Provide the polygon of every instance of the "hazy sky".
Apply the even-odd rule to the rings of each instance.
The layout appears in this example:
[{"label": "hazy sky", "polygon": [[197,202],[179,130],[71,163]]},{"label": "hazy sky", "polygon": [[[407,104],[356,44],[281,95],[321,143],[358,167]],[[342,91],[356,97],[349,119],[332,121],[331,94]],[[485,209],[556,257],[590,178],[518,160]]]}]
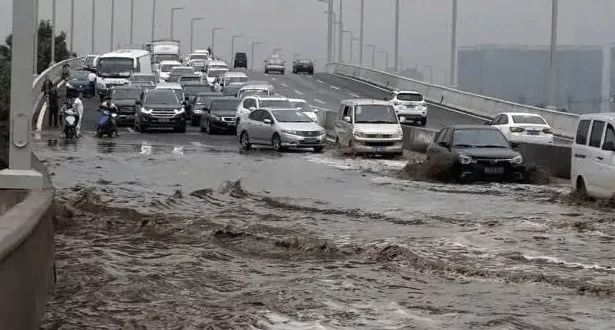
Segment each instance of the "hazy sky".
[{"label": "hazy sky", "polygon": [[[206,17],[206,21],[196,23],[195,44],[202,47],[210,44],[212,26],[225,27],[223,31],[217,31],[216,43],[217,53],[224,58],[229,56],[231,35],[240,33],[244,36],[237,44],[238,50],[246,50],[251,41],[262,41],[263,45],[257,47],[256,60],[260,61],[275,48],[283,48],[283,56],[290,60],[295,52],[323,62],[326,51],[326,4],[315,0],[158,0],[156,37],[169,37],[170,8],[182,6],[186,9],[176,16],[175,34],[182,42],[185,50],[189,47],[189,23],[191,17]],[[500,44],[547,45],[550,37],[550,12],[551,0],[459,0],[459,47],[488,43]],[[451,19],[451,0],[401,0],[401,52],[404,66],[435,65],[436,76],[443,76],[448,67]],[[559,44],[603,45],[614,41],[615,21],[615,0],[560,0]],[[366,0],[365,44],[372,43],[392,54],[394,30],[394,0]],[[92,0],[76,0],[75,49],[80,55],[90,53],[91,10]],[[110,46],[109,28],[111,20],[110,11],[111,0],[96,0],[97,6],[97,52],[108,51]],[[135,42],[140,44],[150,38],[152,0],[134,0],[136,9],[135,30]],[[116,0],[116,16],[115,45],[129,43],[130,0]],[[359,34],[359,0],[344,0],[344,28]],[[3,38],[11,30],[12,0],[0,0],[0,34]],[[70,0],[57,0],[58,28],[68,32]],[[52,0],[40,0],[40,18],[50,18]],[[377,65],[384,65],[384,54],[377,54]],[[365,50],[365,61],[371,61],[371,51]],[[346,59],[349,41],[346,34],[344,41]],[[358,60],[358,43],[355,43],[354,58]],[[339,7],[339,0],[335,0],[335,12]]]}]

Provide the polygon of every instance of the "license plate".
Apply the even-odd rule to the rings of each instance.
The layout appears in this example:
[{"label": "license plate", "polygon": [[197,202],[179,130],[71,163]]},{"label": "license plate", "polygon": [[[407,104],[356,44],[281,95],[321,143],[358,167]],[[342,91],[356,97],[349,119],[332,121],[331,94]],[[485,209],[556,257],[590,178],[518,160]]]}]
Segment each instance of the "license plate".
[{"label": "license plate", "polygon": [[484,170],[485,174],[490,175],[500,175],[504,173],[504,168],[502,167],[485,167]]},{"label": "license plate", "polygon": [[532,130],[527,131],[527,134],[530,135],[539,135],[540,133],[540,131]]},{"label": "license plate", "polygon": [[414,106],[412,105],[406,105],[406,108],[414,108]]},{"label": "license plate", "polygon": [[166,123],[170,122],[170,119],[162,118],[161,118],[157,120],[157,122],[162,123]]},{"label": "license plate", "polygon": [[381,153],[385,151],[385,147],[372,147],[373,152],[376,153]]},{"label": "license plate", "polygon": [[313,138],[307,138],[309,139],[305,139],[304,138],[303,143],[312,144],[318,143],[318,140]]}]

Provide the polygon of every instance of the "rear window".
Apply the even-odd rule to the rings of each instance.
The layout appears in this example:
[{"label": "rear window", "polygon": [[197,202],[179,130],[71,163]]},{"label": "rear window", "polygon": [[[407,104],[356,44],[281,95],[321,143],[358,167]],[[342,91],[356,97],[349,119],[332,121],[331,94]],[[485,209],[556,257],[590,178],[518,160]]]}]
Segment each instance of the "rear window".
[{"label": "rear window", "polygon": [[594,121],[592,127],[592,129],[589,142],[589,146],[599,148],[601,145],[602,139],[602,135],[604,131],[605,123],[601,121]]},{"label": "rear window", "polygon": [[263,108],[268,108],[287,109],[292,109],[293,107],[289,100],[263,100],[261,101],[260,102],[260,107]]},{"label": "rear window", "polygon": [[423,97],[422,94],[414,93],[400,93],[402,94],[398,94],[397,98],[401,101],[423,101]]},{"label": "rear window", "polygon": [[223,111],[231,111],[237,110],[237,108],[240,102],[240,100],[213,100],[210,108],[212,112]]},{"label": "rear window", "polygon": [[579,123],[577,131],[576,140],[576,144],[585,145],[587,144],[587,139],[589,131],[590,125],[590,121],[588,120],[581,120]]},{"label": "rear window", "polygon": [[546,125],[546,123],[543,118],[538,116],[524,115],[512,115],[513,121],[514,123],[519,124],[533,124]]}]

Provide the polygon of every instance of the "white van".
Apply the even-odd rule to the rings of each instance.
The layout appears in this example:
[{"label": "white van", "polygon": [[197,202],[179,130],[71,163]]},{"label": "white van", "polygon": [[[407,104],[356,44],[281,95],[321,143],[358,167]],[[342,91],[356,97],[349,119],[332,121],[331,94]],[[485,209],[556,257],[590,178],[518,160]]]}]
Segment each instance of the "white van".
[{"label": "white van", "polygon": [[612,197],[615,193],[615,113],[583,114],[578,125],[576,137],[572,147],[571,164],[571,182],[574,189],[580,193],[595,197],[606,198]]},{"label": "white van", "polygon": [[104,54],[100,56],[96,59],[97,79],[97,87],[99,95],[103,96],[107,94],[110,88],[117,86],[122,86],[128,84],[131,74],[152,74],[151,56],[149,52],[144,50],[118,50],[113,52]]},{"label": "white van", "polygon": [[393,107],[389,101],[381,101],[368,99],[342,100],[335,126],[335,131],[336,143],[342,147],[347,148],[354,153],[385,154],[394,155],[403,155],[403,150],[402,146],[403,132],[400,123],[405,121],[404,116],[399,119]]}]

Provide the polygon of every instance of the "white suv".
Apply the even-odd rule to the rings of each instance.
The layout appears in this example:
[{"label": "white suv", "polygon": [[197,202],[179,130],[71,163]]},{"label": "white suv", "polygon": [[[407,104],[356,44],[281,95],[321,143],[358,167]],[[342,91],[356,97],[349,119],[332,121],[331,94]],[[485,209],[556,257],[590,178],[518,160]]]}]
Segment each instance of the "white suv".
[{"label": "white suv", "polygon": [[571,182],[574,189],[583,194],[586,194],[594,197],[609,198],[615,194],[615,113],[601,113],[599,114],[587,114],[581,116],[571,154]]},{"label": "white suv", "polygon": [[240,101],[237,111],[237,122],[240,122],[242,118],[245,118],[250,115],[251,112],[257,109],[294,109],[294,107],[288,98],[281,96],[247,96]]},{"label": "white suv", "polygon": [[427,123],[427,113],[428,111],[426,102],[422,94],[414,91],[392,91],[392,97],[390,101],[394,108],[399,118],[405,118],[405,122],[411,122],[419,124],[421,126],[425,126]]}]

